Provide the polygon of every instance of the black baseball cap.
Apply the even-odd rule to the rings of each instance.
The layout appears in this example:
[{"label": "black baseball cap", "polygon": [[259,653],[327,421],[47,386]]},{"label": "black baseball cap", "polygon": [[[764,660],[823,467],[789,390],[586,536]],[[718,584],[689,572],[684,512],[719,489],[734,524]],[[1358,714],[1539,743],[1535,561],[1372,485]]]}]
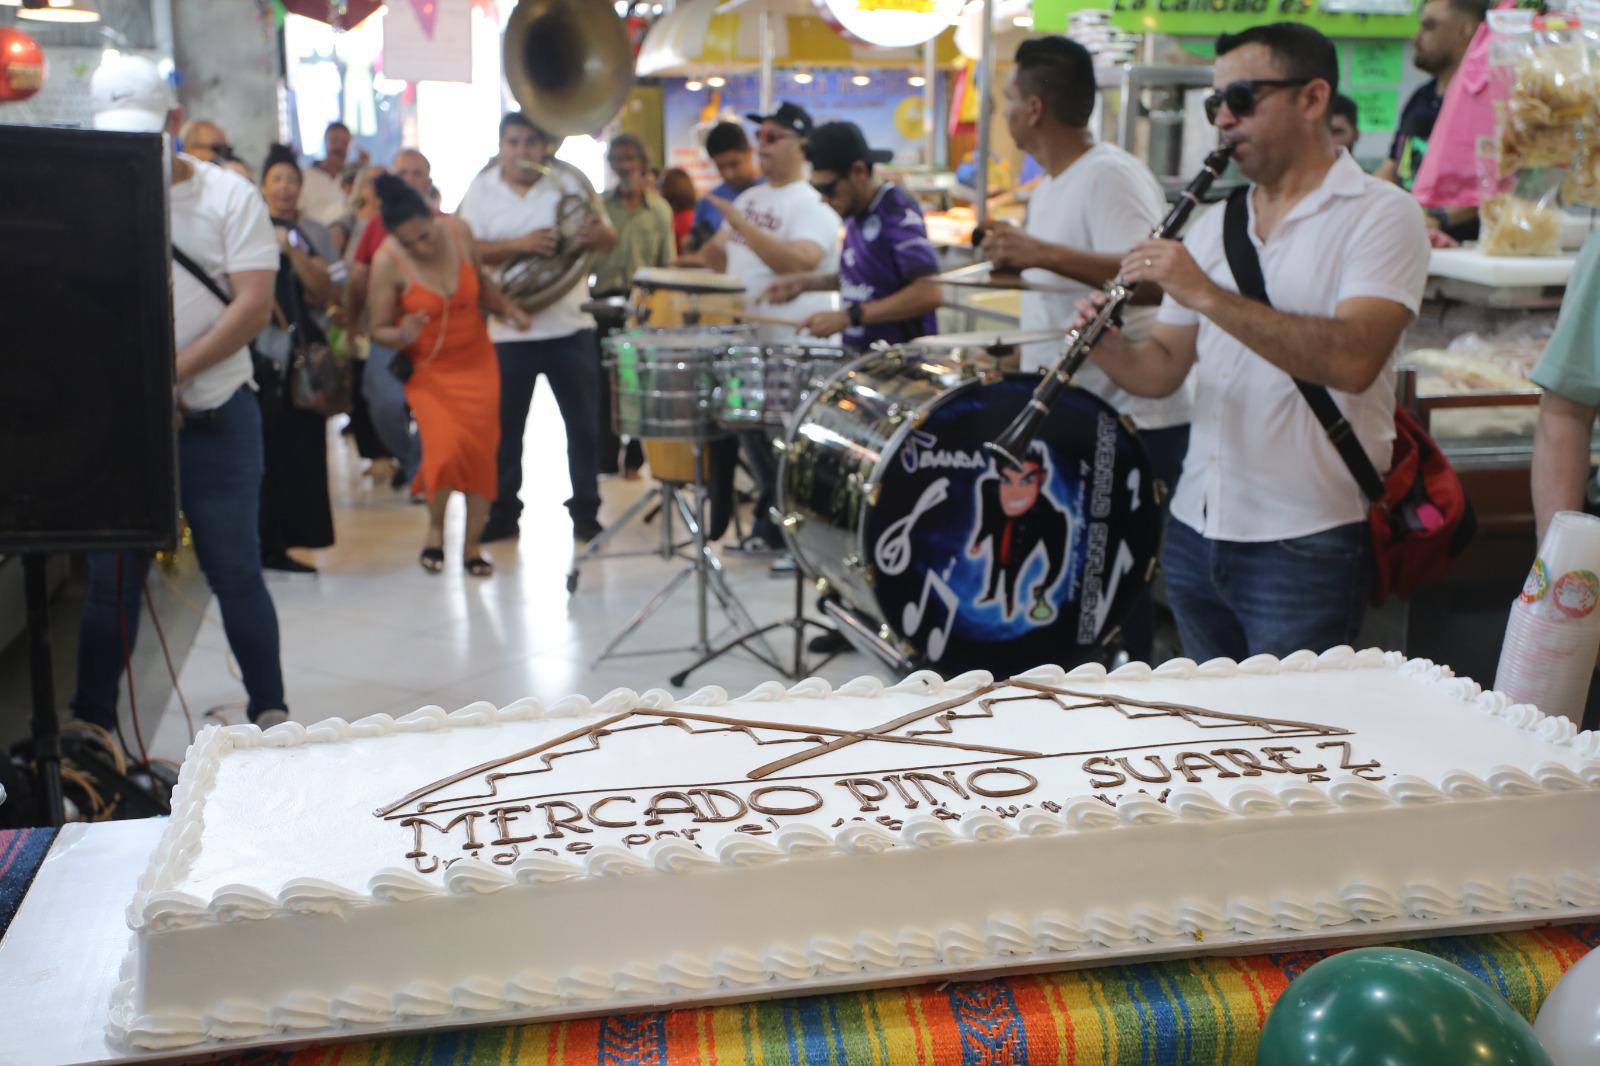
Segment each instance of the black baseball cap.
[{"label": "black baseball cap", "polygon": [[814,126],[813,118],[804,109],[790,102],[782,102],[775,112],[769,115],[750,113],[745,116],[747,120],[759,124],[769,121],[791,130],[804,137],[810,134]]},{"label": "black baseball cap", "polygon": [[847,172],[855,162],[886,163],[893,160],[893,151],[873,149],[869,147],[861,130],[856,124],[848,122],[832,122],[820,126],[811,133],[804,147],[805,156],[814,168],[839,173]]}]

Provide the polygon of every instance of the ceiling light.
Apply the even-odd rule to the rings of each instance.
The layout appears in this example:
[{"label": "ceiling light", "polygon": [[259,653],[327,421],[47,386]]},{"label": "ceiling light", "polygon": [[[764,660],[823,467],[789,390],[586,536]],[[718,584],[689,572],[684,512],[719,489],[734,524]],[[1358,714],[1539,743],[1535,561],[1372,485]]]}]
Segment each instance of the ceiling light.
[{"label": "ceiling light", "polygon": [[86,23],[99,21],[101,17],[94,0],[23,0],[22,9],[17,14],[18,18],[44,22],[71,23]]},{"label": "ceiling light", "polygon": [[1031,28],[1035,22],[1031,15],[1019,15],[1012,19],[1013,25],[1020,28]]},{"label": "ceiling light", "polygon": [[793,81],[797,84],[804,85],[809,84],[813,81],[813,77],[810,73],[804,72],[799,72],[793,75]]},{"label": "ceiling light", "polygon": [[926,78],[920,75],[913,75],[908,78],[908,84],[912,87],[922,87],[926,85]]},{"label": "ceiling light", "polygon": [[691,80],[685,83],[685,88],[691,92],[699,92],[703,90],[704,86],[699,80]]},{"label": "ceiling light", "polygon": [[614,9],[619,18],[626,18],[630,10],[630,6],[628,0],[615,0]]},{"label": "ceiling light", "polygon": [[713,76],[706,79],[706,84],[712,88],[722,88],[726,83],[725,79],[720,76]]},{"label": "ceiling light", "polygon": [[853,84],[859,87],[864,87],[870,85],[871,79],[868,75],[862,74],[858,74],[851,78]]}]

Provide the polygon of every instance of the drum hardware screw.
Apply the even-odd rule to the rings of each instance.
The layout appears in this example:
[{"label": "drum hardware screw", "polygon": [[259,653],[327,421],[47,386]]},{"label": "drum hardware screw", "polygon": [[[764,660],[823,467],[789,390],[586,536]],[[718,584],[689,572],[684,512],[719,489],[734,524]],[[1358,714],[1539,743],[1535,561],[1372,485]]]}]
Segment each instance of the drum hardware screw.
[{"label": "drum hardware screw", "polygon": [[842,561],[847,570],[857,571],[862,569],[862,562],[860,556],[854,553],[848,553]]},{"label": "drum hardware screw", "polygon": [[928,410],[919,410],[914,412],[910,419],[911,428],[915,430],[919,429],[925,424],[930,416]]},{"label": "drum hardware screw", "polygon": [[797,513],[791,512],[777,519],[778,524],[786,531],[792,531],[799,528],[803,523],[803,519],[801,515]]},{"label": "drum hardware screw", "polygon": [[815,582],[815,589],[818,595],[825,597],[831,592],[831,585],[826,578],[818,577]]},{"label": "drum hardware screw", "polygon": [[878,634],[881,640],[893,642],[894,637],[893,632],[886,623],[879,626]]},{"label": "drum hardware screw", "polygon": [[784,454],[788,449],[788,443],[780,438],[775,438],[770,442],[773,451],[780,455]]},{"label": "drum hardware screw", "polygon": [[865,493],[865,499],[868,505],[874,507],[877,505],[881,496],[882,488],[881,483],[874,483],[868,487]]}]

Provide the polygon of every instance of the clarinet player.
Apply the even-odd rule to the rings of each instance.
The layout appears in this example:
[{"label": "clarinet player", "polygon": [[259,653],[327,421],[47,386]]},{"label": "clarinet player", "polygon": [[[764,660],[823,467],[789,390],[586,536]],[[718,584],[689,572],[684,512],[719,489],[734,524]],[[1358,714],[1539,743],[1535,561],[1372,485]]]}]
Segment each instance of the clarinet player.
[{"label": "clarinet player", "polygon": [[[1318,650],[1355,641],[1361,623],[1371,567],[1364,496],[1292,378],[1326,387],[1377,470],[1389,469],[1394,428],[1394,354],[1402,333],[1419,307],[1428,269],[1428,247],[1420,214],[1396,187],[1368,176],[1331,142],[1326,118],[1339,79],[1333,42],[1307,26],[1279,23],[1220,36],[1207,112],[1252,186],[1244,199],[1248,238],[1260,262],[1270,306],[1241,296],[1224,248],[1224,210],[1211,210],[1195,224],[1186,242],[1155,240],[1136,245],[1121,264],[1125,279],[1158,284],[1166,295],[1149,339],[1137,343],[1114,333],[1094,348],[1093,359],[1117,385],[1138,396],[1167,396],[1194,371],[1195,389],[1191,436],[1161,558],[1169,596],[1187,657],[1197,660]],[[1098,292],[1080,303],[1080,325],[1106,300]]]}]

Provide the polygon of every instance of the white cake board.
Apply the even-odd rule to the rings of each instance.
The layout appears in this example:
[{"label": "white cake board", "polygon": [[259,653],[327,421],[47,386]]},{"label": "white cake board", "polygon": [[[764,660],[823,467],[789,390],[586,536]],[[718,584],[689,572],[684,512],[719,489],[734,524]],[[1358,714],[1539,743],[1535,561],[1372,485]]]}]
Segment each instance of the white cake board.
[{"label": "white cake board", "polygon": [[1014,965],[981,972],[940,967],[920,967],[906,971],[818,978],[754,996],[746,992],[665,1003],[650,1001],[596,1005],[593,1009],[476,1016],[469,1022],[415,1020],[380,1026],[349,1026],[331,1034],[286,1034],[165,1052],[131,1052],[109,1043],[104,1033],[111,997],[130,938],[124,910],[166,823],[163,818],[89,825],[69,825],[60,832],[0,947],[0,1066],[94,1066],[117,1063],[202,1061],[257,1048],[315,1045],[400,1034],[529,1021],[548,1021],[630,1011],[692,1007],[857,989],[1052,971],[1208,955],[1247,955],[1309,947],[1320,949],[1385,942],[1407,938],[1498,932],[1600,919],[1600,909],[1530,912],[1468,924],[1412,919],[1390,922],[1358,932],[1274,937],[1215,936],[1184,946],[1147,944],[1085,952],[1017,957]]}]

